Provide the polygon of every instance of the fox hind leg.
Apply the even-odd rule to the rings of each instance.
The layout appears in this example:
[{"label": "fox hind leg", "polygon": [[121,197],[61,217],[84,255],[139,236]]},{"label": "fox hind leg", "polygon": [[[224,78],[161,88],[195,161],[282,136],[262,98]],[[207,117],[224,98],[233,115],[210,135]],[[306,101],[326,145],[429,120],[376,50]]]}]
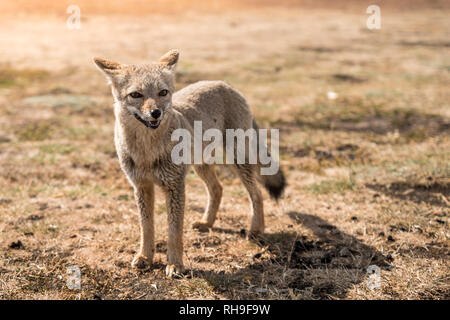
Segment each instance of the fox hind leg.
[{"label": "fox hind leg", "polygon": [[257,179],[256,181],[257,174],[256,170],[257,166],[249,164],[236,164],[235,167],[238,174],[248,193],[250,200],[252,204],[250,229],[249,234],[249,238],[256,238],[264,232],[264,219],[263,200],[261,192],[257,184]]},{"label": "fox hind leg", "polygon": [[193,167],[199,177],[203,180],[208,194],[208,200],[204,215],[199,222],[194,223],[193,228],[197,229],[201,231],[206,231],[211,228],[216,218],[217,214],[220,204],[222,196],[222,187],[219,182],[215,173],[215,168],[211,165],[201,165]]}]

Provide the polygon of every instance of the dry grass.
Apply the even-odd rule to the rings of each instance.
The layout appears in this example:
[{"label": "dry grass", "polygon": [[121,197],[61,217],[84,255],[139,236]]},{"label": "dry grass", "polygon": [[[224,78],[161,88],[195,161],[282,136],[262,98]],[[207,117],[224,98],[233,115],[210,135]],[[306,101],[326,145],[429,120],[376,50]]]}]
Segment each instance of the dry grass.
[{"label": "dry grass", "polygon": [[[55,16],[44,20],[37,17],[5,18],[0,21],[0,38],[9,44],[0,51],[0,299],[19,299],[121,299],[128,298],[153,299],[203,298],[220,299],[449,299],[449,281],[450,133],[448,33],[448,10],[429,10],[385,13],[381,30],[372,32],[365,29],[365,12],[353,14],[330,10],[295,11],[280,7],[269,10],[231,11],[223,15],[194,13],[178,16],[115,17],[93,15],[83,21],[80,31],[68,31],[63,20]],[[154,269],[137,272],[129,267],[138,244],[138,219],[131,190],[119,167],[113,144],[113,117],[110,94],[101,75],[94,68],[89,57],[101,54],[127,63],[149,61],[173,46],[182,51],[177,87],[202,79],[224,79],[245,94],[260,125],[281,129],[281,160],[289,185],[284,198],[277,205],[266,196],[266,237],[259,243],[250,243],[243,236],[247,227],[248,199],[238,179],[225,168],[218,170],[225,190],[217,224],[208,234],[194,231],[190,225],[201,216],[207,198],[200,180],[192,173],[188,174],[184,261],[189,271],[185,278],[168,280],[164,276],[167,225],[164,203],[159,192],[156,206],[157,252]],[[79,265],[82,273],[82,291],[70,290],[65,285],[68,266]],[[381,267],[381,289],[371,290],[366,286],[368,265]],[[338,92],[337,100],[327,99],[328,90]]]}]

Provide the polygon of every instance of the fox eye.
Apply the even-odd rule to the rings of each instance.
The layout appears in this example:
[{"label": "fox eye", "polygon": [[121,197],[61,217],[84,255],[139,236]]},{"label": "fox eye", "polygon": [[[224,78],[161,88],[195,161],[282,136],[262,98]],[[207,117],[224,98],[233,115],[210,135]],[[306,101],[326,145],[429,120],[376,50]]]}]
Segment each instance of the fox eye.
[{"label": "fox eye", "polygon": [[142,98],[143,96],[141,93],[137,92],[133,92],[129,94],[132,98],[136,99],[138,98]]},{"label": "fox eye", "polygon": [[164,90],[162,90],[157,94],[160,96],[166,96],[168,94],[168,90],[162,89]]}]

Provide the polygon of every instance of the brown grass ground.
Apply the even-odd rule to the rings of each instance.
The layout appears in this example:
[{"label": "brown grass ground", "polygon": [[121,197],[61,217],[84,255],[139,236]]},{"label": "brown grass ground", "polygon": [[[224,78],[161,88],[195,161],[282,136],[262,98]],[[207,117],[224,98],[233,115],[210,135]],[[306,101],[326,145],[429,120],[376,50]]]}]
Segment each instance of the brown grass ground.
[{"label": "brown grass ground", "polygon": [[[0,195],[0,298],[5,299],[176,299],[181,298],[238,299],[449,299],[449,278],[450,134],[449,82],[450,77],[448,8],[399,11],[382,10],[382,30],[370,31],[365,28],[365,9],[348,11],[275,7],[271,8],[231,10],[221,14],[190,12],[178,15],[153,14],[140,16],[88,15],[82,17],[82,30],[66,30],[64,15],[7,15],[0,19]],[[182,279],[165,279],[164,272],[167,227],[165,208],[160,192],[156,205],[157,251],[155,268],[139,273],[129,267],[138,244],[138,218],[130,187],[120,170],[113,145],[113,117],[110,92],[89,59],[96,54],[131,64],[153,60],[170,48],[179,48],[182,54],[178,74],[179,88],[200,79],[224,79],[246,95],[260,126],[281,129],[280,157],[289,185],[284,198],[276,205],[265,194],[266,236],[260,244],[249,243],[242,235],[247,226],[248,201],[240,181],[225,168],[218,170],[226,191],[215,227],[207,234],[192,230],[191,224],[201,216],[207,198],[202,183],[193,173],[188,174],[184,261],[190,272]],[[74,291],[65,287],[68,266],[79,265],[82,275],[82,290]],[[366,284],[369,264],[381,268],[381,288],[371,291]],[[336,100],[327,99],[328,90],[339,93]],[[23,246],[10,246],[19,240]]]}]

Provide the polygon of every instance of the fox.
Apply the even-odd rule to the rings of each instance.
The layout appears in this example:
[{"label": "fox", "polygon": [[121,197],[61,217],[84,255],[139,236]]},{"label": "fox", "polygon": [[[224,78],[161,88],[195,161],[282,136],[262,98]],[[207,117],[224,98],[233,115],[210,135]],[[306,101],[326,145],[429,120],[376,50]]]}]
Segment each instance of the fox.
[{"label": "fox", "polygon": [[[193,228],[204,232],[213,227],[221,201],[223,189],[215,173],[215,165],[203,162],[199,164],[177,164],[172,160],[171,151],[176,142],[171,140],[172,132],[181,128],[193,131],[194,121],[202,121],[202,131],[214,128],[225,134],[226,129],[241,129],[258,128],[248,105],[242,94],[223,81],[200,81],[189,85],[178,91],[174,89],[176,68],[179,58],[179,50],[170,50],[156,61],[140,65],[132,64],[128,65],[98,57],[92,58],[96,66],[105,76],[111,89],[114,102],[115,125],[114,130],[114,142],[121,168],[133,189],[140,219],[140,247],[130,266],[140,269],[151,267],[155,251],[154,212],[155,186],[160,187],[165,197],[168,227],[166,277],[181,275],[185,271],[183,261],[183,226],[185,206],[185,177],[191,165],[196,173],[203,181],[208,197],[205,211],[201,219],[193,224]],[[233,168],[246,188],[251,204],[248,238],[257,238],[264,233],[264,219],[263,198],[257,183],[262,183],[273,199],[278,200],[282,194],[286,184],[285,176],[280,168],[274,175],[261,175],[257,169],[263,165],[259,162],[255,164],[232,164]]]}]

